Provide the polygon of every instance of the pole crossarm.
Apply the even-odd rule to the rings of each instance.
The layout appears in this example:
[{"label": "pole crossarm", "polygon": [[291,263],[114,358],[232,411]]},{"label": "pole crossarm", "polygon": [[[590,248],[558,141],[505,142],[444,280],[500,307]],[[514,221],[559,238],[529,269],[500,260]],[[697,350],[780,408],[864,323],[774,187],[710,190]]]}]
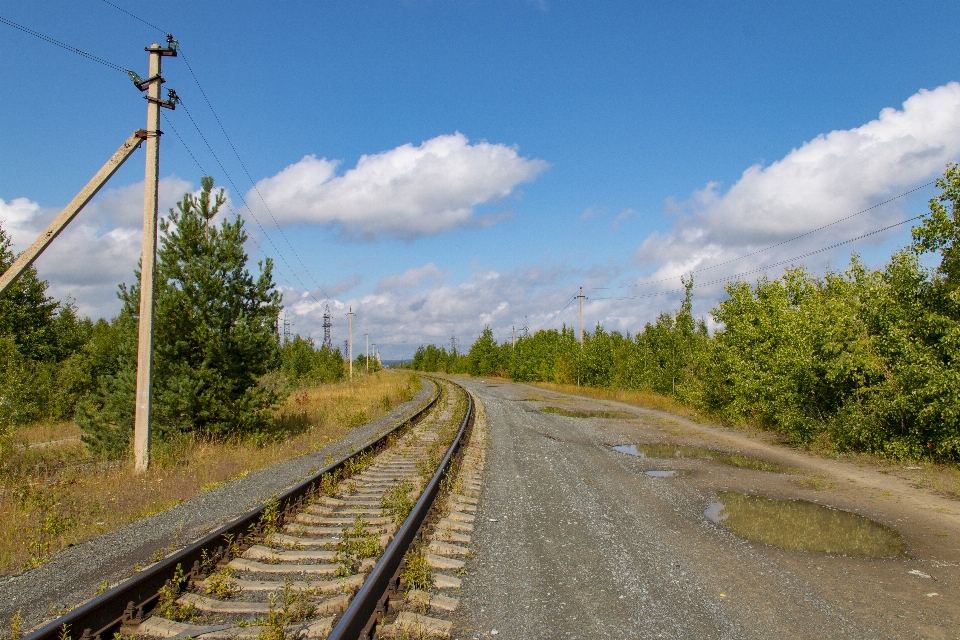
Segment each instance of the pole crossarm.
[{"label": "pole crossarm", "polygon": [[98,192],[147,137],[147,131],[138,128],[124,143],[29,247],[19,255],[13,263],[0,277],[0,296],[4,293],[33,263],[47,247],[63,230]]}]

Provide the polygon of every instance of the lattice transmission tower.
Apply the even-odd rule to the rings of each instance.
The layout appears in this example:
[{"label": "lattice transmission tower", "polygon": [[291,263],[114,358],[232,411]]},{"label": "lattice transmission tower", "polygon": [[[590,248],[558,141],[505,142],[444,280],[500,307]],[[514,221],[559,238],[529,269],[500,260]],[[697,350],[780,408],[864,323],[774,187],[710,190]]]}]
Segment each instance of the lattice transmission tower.
[{"label": "lattice transmission tower", "polygon": [[323,345],[332,351],[332,345],[331,332],[332,322],[329,304],[325,305],[325,312],[323,316],[323,325],[322,323],[324,334],[323,341]]}]

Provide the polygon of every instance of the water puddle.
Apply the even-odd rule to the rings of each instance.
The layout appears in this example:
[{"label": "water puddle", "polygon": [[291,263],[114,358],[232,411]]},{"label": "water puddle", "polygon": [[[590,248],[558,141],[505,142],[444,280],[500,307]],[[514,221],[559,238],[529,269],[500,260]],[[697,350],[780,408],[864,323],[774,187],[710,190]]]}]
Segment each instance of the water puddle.
[{"label": "water puddle", "polygon": [[691,471],[687,470],[651,470],[645,472],[645,475],[652,477],[664,478],[669,477],[686,476],[691,474]]},{"label": "water puddle", "polygon": [[722,452],[701,447],[667,444],[629,444],[627,445],[618,445],[611,447],[617,451],[644,458],[697,458],[714,460],[721,463],[741,468],[764,471],[783,472],[789,470],[781,465],[743,454]]},{"label": "water puddle", "polygon": [[551,413],[568,417],[583,418],[590,418],[594,417],[598,418],[617,419],[632,419],[637,416],[628,412],[571,410],[558,407],[547,406],[540,409],[540,412]]},{"label": "water puddle", "polygon": [[831,508],[803,500],[780,500],[762,496],[720,491],[717,495],[717,501],[711,504],[704,513],[708,519],[725,527],[741,538],[791,551],[820,552],[849,556],[879,558],[905,556],[905,542],[897,531],[887,526],[856,514]]}]

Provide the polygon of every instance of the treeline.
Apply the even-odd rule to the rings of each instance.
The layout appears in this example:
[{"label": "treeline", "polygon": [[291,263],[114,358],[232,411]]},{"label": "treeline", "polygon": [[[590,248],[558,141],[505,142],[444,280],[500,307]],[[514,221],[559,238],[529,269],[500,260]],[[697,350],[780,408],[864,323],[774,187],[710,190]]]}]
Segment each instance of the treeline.
[{"label": "treeline", "polygon": [[[157,261],[152,423],[158,441],[185,436],[211,438],[260,433],[272,428],[273,412],[293,387],[343,381],[349,366],[338,349],[317,349],[311,340],[298,337],[283,343],[276,329],[281,300],[272,278],[272,261],[260,262],[256,277],[250,272],[244,246],[247,236],[240,216],[213,222],[226,199],[222,191],[215,191],[212,178],[204,177],[199,197],[188,193],[162,224]],[[61,303],[46,294],[47,285],[32,267],[0,300],[0,453],[15,427],[46,421],[54,422],[74,419],[84,432],[84,440],[94,452],[111,457],[122,456],[129,450],[133,427],[138,334],[140,273],[135,271],[133,285],[120,287],[121,311],[111,322],[79,318],[72,302]],[[15,259],[7,234],[0,227],[0,273]],[[354,365],[364,372],[363,356]]]},{"label": "treeline", "polygon": [[[801,268],[787,269],[780,278],[728,284],[728,297],[710,312],[720,328],[710,334],[704,321],[691,316],[692,279],[686,282],[686,296],[679,310],[663,314],[634,334],[605,331],[601,326],[586,335],[582,349],[572,329],[546,330],[511,343],[496,344],[488,327],[465,355],[430,346],[419,349],[412,366],[423,369],[509,377],[518,381],[554,382],[659,392],[730,424],[750,424],[784,433],[797,443],[818,443],[842,451],[861,451],[902,459],[960,460],[960,171],[951,164],[938,184],[942,192],[930,202],[930,211],[912,231],[912,244],[895,253],[882,269],[867,269],[855,255],[846,271],[817,277]],[[929,258],[936,266],[926,267],[922,261]]]}]

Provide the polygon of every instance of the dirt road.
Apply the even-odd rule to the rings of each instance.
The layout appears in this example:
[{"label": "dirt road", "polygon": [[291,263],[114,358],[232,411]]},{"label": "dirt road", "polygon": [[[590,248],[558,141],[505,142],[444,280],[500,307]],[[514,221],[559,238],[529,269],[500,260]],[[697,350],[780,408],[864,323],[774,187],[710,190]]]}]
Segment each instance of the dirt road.
[{"label": "dirt road", "polygon": [[[849,461],[820,459],[731,430],[694,423],[676,416],[609,401],[584,399],[493,379],[459,379],[486,407],[490,440],[483,492],[473,537],[474,557],[468,562],[454,638],[554,638],[960,638],[960,503],[914,487],[910,482]],[[716,523],[704,515],[712,507],[716,516],[718,496],[757,495],[786,500],[800,499],[857,514],[885,526],[870,525],[885,535],[902,536],[902,554],[883,558],[788,550],[743,539],[730,530],[736,515]],[[615,444],[695,445],[780,465],[778,472],[723,463],[718,457],[641,457],[612,449]],[[783,520],[788,535],[816,521]],[[860,533],[852,531],[840,537],[855,544]],[[677,474],[648,475],[650,470]]]}]

